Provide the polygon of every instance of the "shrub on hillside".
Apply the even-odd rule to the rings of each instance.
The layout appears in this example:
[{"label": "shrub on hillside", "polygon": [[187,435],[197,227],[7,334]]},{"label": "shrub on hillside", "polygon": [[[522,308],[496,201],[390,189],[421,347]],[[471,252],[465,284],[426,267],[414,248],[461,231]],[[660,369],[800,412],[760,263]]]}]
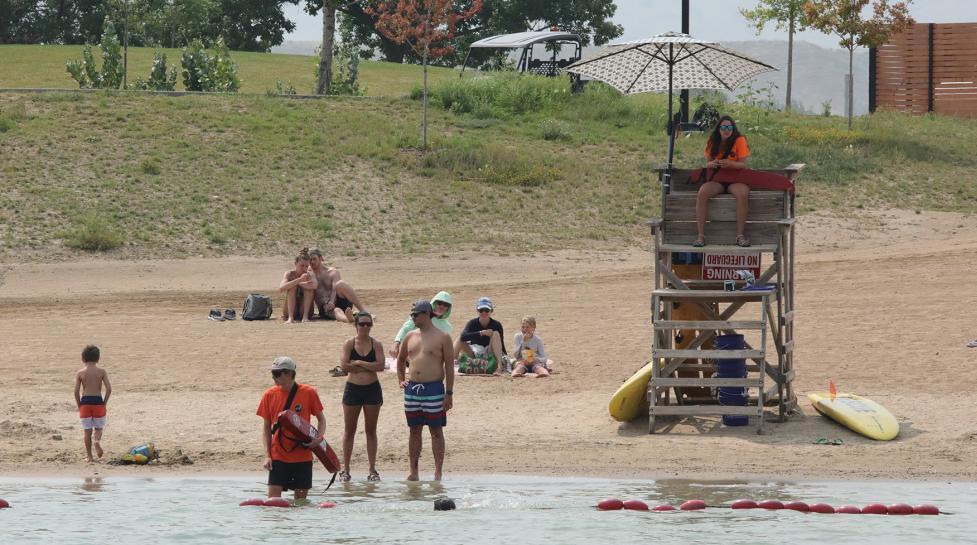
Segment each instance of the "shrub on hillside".
[{"label": "shrub on hillside", "polygon": [[110,20],[106,19],[103,29],[103,34],[99,47],[102,52],[102,66],[100,71],[96,65],[90,44],[85,44],[82,61],[72,60],[67,62],[66,69],[73,79],[78,83],[80,88],[85,89],[95,88],[116,89],[121,86],[123,79],[123,71],[122,48],[117,36],[114,26]]},{"label": "shrub on hillside", "polygon": [[552,119],[545,119],[540,125],[540,129],[544,140],[568,140],[571,136],[571,132],[569,124],[563,121]]},{"label": "shrub on hillside", "polygon": [[[502,116],[515,115],[541,111],[555,104],[564,103],[570,96],[569,82],[562,78],[548,78],[540,76],[504,72],[483,76],[449,81],[434,86],[431,91],[433,102],[450,111],[460,113],[491,112]],[[411,98],[417,99],[419,94],[412,91]]]},{"label": "shrub on hillside", "polygon": [[64,234],[65,245],[72,248],[95,252],[108,251],[121,245],[124,241],[123,236],[114,230],[101,219],[96,216],[89,216],[81,219],[73,229]]},{"label": "shrub on hillside", "polygon": [[166,91],[171,91],[175,90],[177,74],[177,69],[175,65],[167,69],[167,62],[165,53],[158,50],[154,51],[154,59],[148,81],[139,78],[134,82],[133,87],[139,90]]},{"label": "shrub on hillside", "polygon": [[240,87],[240,81],[237,74],[237,65],[231,60],[229,51],[223,39],[219,38],[214,47],[212,55],[205,49],[201,41],[195,40],[183,49],[181,58],[183,82],[187,91],[225,92],[237,92]]}]

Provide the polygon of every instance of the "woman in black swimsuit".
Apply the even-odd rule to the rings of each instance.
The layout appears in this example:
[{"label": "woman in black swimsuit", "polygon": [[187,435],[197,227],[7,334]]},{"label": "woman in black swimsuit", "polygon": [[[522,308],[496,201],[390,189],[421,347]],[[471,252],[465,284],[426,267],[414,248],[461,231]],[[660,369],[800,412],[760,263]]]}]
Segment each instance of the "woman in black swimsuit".
[{"label": "woman in black swimsuit", "polygon": [[378,441],[376,429],[380,410],[383,400],[381,387],[377,374],[384,370],[384,353],[382,345],[369,334],[373,325],[373,316],[364,312],[354,314],[356,336],[345,341],[342,351],[340,366],[348,375],[343,398],[343,405],[345,428],[343,443],[343,468],[339,475],[340,482],[347,482],[351,479],[349,471],[352,451],[360,410],[364,412],[367,450],[370,469],[368,481],[379,481],[380,477],[375,467]]}]

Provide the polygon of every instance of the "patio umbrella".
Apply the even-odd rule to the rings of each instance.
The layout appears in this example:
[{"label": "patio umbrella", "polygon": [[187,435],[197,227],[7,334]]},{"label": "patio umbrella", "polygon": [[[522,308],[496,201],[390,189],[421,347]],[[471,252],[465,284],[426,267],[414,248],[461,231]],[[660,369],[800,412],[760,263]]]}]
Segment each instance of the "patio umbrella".
[{"label": "patio umbrella", "polygon": [[696,39],[686,34],[669,32],[649,38],[610,45],[592,56],[568,66],[566,70],[604,82],[625,94],[668,91],[669,132],[668,155],[662,193],[667,193],[670,187],[674,142],[672,99],[673,89],[723,89],[731,91],[748,79],[776,68],[715,43]]}]

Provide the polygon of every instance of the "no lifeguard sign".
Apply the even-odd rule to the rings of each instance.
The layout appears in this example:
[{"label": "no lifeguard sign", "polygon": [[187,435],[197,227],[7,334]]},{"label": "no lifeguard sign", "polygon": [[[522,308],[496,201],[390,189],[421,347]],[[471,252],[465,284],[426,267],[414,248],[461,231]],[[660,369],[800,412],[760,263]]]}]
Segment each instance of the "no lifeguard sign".
[{"label": "no lifeguard sign", "polygon": [[754,277],[760,277],[761,254],[759,252],[750,254],[705,253],[703,259],[702,280],[724,280],[735,279],[735,272],[739,270],[747,270],[753,273]]}]

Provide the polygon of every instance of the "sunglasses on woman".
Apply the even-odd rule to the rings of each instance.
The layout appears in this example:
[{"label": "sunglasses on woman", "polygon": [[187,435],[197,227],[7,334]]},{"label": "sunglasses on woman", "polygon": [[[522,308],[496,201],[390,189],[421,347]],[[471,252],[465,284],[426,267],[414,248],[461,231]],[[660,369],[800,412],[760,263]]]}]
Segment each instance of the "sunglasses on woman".
[{"label": "sunglasses on woman", "polygon": [[370,322],[357,322],[356,326],[371,327],[372,327],[374,323]]},{"label": "sunglasses on woman", "polygon": [[724,131],[731,131],[734,129],[734,125],[724,124],[719,126],[719,130]]}]

